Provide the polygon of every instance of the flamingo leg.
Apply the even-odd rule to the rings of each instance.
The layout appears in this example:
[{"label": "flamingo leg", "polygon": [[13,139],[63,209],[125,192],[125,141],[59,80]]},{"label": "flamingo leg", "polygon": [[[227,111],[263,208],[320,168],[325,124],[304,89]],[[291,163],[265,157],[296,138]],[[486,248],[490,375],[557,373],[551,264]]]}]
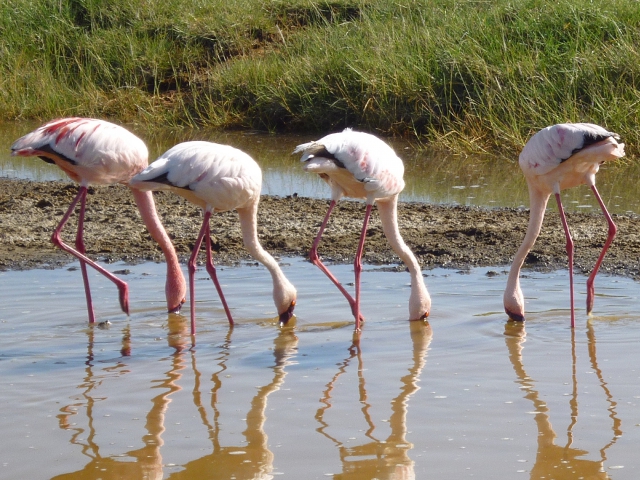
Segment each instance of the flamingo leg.
[{"label": "flamingo leg", "polygon": [[196,331],[195,312],[195,281],[196,261],[204,238],[206,237],[207,247],[207,252],[206,269],[210,275],[217,290],[226,313],[229,320],[230,325],[233,325],[233,321],[216,274],[215,268],[212,261],[211,255],[209,222],[211,216],[211,212],[207,210],[204,214],[203,223],[197,238],[190,258],[188,264],[190,299],[191,323],[191,335],[195,335]]},{"label": "flamingo leg", "polygon": [[189,285],[190,299],[190,311],[191,331],[191,335],[195,335],[196,331],[195,312],[195,280],[196,262],[203,239],[209,223],[210,216],[210,212],[205,211],[204,218],[200,231],[195,241],[192,253],[188,262]]},{"label": "flamingo leg", "polygon": [[[87,192],[85,188],[80,195],[80,208],[75,246],[78,251],[82,254],[87,253],[83,239],[84,218],[86,207],[86,196]],[[80,260],[81,269],[82,273],[86,299],[89,318],[89,323],[91,324],[95,323],[95,316],[90,289],[87,267],[84,261]]]},{"label": "flamingo leg", "polygon": [[[318,246],[321,240],[322,235],[325,229],[332,211],[336,205],[336,201],[332,199],[327,212],[321,225],[318,233],[314,241],[309,254],[310,261],[320,269],[331,280],[344,296],[351,306],[352,312],[357,319],[355,308],[356,301],[322,262],[317,253]],[[359,319],[363,321],[364,317]]]},{"label": "flamingo leg", "polygon": [[[103,275],[115,284],[119,291],[119,300],[123,312],[129,315],[128,288],[127,283],[118,278],[99,265],[82,253],[64,243],[60,236],[63,228],[69,219],[74,210],[77,203],[83,196],[86,197],[87,191],[87,186],[80,186],[79,191],[70,206],[52,235],[51,240],[54,245],[76,257],[82,263],[87,264]],[[79,224],[83,225],[84,221],[84,211],[82,208]],[[79,233],[81,245],[83,243],[82,234]]]},{"label": "flamingo leg", "polygon": [[607,251],[609,248],[617,232],[617,228],[604,204],[604,203],[599,194],[595,185],[592,185],[591,188],[595,195],[606,219],[609,227],[607,239],[591,273],[588,278],[586,283],[587,289],[587,297],[586,301],[587,305],[587,314],[590,314],[593,308],[595,291],[594,286],[595,278]]},{"label": "flamingo leg", "polygon": [[214,284],[220,298],[222,304],[226,313],[230,326],[234,326],[234,323],[220,284],[217,277],[216,269],[213,263],[212,256],[210,234],[209,222],[207,219],[206,242],[206,269],[210,276]]},{"label": "flamingo leg", "polygon": [[566,238],[566,250],[568,257],[569,276],[570,284],[570,293],[571,315],[571,329],[575,328],[574,292],[573,271],[574,244],[571,236],[561,200],[560,193],[556,193],[555,195],[560,215]]},{"label": "flamingo leg", "polygon": [[355,289],[356,295],[355,299],[354,316],[356,320],[355,330],[360,330],[360,279],[362,268],[362,257],[368,224],[368,223],[372,209],[372,204],[367,204],[362,230],[354,262],[355,284]]}]

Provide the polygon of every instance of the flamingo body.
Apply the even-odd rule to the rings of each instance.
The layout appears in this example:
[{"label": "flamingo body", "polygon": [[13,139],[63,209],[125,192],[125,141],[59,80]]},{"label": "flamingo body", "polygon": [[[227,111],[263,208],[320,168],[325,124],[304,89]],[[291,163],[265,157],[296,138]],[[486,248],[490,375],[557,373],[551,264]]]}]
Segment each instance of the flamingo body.
[{"label": "flamingo body", "polygon": [[148,150],[143,141],[123,127],[101,120],[82,118],[65,118],[52,121],[17,140],[11,147],[13,156],[38,156],[59,166],[71,178],[82,185],[95,184],[103,184],[126,183],[137,173],[143,170],[148,165]]},{"label": "flamingo body", "polygon": [[274,258],[262,248],[257,236],[257,212],[261,189],[262,173],[258,164],[246,153],[233,147],[204,141],[192,141],[175,145],[130,181],[131,186],[144,191],[155,190],[169,190],[200,206],[205,212],[202,227],[189,261],[192,335],[195,333],[195,296],[194,283],[195,264],[201,243],[206,235],[207,260],[206,265],[223,304],[230,324],[233,320],[220,286],[211,257],[209,221],[212,212],[237,210],[241,225],[244,244],[252,256],[262,263],[271,273],[274,287],[273,294],[280,321],[284,323],[291,318],[296,300],[296,290],[284,275]]},{"label": "flamingo body", "polygon": [[400,193],[405,185],[403,178],[404,166],[402,161],[388,144],[371,134],[346,129],[342,132],[330,134],[317,141],[298,145],[293,153],[301,153],[305,171],[318,174],[332,187],[332,199],[337,201],[343,196],[355,198],[365,198],[371,204],[377,199],[387,198]]},{"label": "flamingo body", "polygon": [[603,259],[616,233],[616,228],[595,186],[595,176],[602,163],[624,156],[624,144],[618,142],[620,136],[597,125],[586,123],[554,125],[541,130],[531,137],[520,154],[519,163],[527,181],[530,198],[530,219],[524,241],[515,256],[509,275],[503,299],[506,313],[513,320],[524,321],[524,299],[519,280],[519,273],[526,257],[533,246],[540,232],[547,203],[551,193],[555,195],[567,241],[566,247],[569,261],[571,308],[571,326],[575,327],[575,317],[573,297],[573,243],[562,205],[560,194],[560,190],[586,184],[591,188],[607,220],[609,227],[608,237],[600,255],[587,281],[587,313],[592,312],[594,297],[594,280]]},{"label": "flamingo body", "polygon": [[181,195],[204,209],[208,207],[214,212],[223,212],[245,207],[259,199],[261,189],[262,175],[260,167],[248,154],[231,146],[202,141],[191,141],[178,144],[167,151],[149,166],[144,172],[137,176],[133,184],[139,188],[143,185],[153,186],[154,190],[170,190]]},{"label": "flamingo body", "polygon": [[[373,204],[377,203],[383,230],[393,249],[408,267],[412,278],[409,305],[410,320],[424,319],[430,314],[431,300],[423,279],[420,267],[415,256],[404,242],[399,232],[397,220],[397,203],[399,193],[403,190],[405,183],[403,179],[404,166],[402,161],[388,144],[371,134],[345,129],[344,131],[327,135],[319,140],[298,145],[292,153],[301,153],[305,171],[318,174],[331,188],[331,203],[310,252],[310,260],[322,270],[343,294],[351,306],[355,319],[355,327],[358,331],[363,318],[360,312],[360,286],[361,260],[368,222]],[[354,263],[356,296],[352,297],[321,261],[316,251],[334,205],[344,196],[365,199],[367,205],[359,244]]]},{"label": "flamingo body", "polygon": [[[52,236],[52,243],[78,258],[82,269],[90,323],[95,321],[86,267],[91,266],[118,286],[120,294],[120,303],[123,311],[129,314],[128,285],[85,256],[83,230],[87,188],[88,184],[110,184],[119,183],[127,185],[131,178],[148,165],[148,151],[144,142],[125,128],[103,120],[73,117],[53,120],[15,141],[11,148],[13,156],[38,156],[47,162],[56,164],[72,179],[80,184],[79,192]],[[134,191],[133,194],[142,218],[153,238],[159,243],[167,260],[167,278],[165,291],[169,312],[178,312],[185,298],[186,285],[172,244],[157,215],[152,195]],[[79,201],[80,207],[75,249],[65,244],[59,235]]]}]

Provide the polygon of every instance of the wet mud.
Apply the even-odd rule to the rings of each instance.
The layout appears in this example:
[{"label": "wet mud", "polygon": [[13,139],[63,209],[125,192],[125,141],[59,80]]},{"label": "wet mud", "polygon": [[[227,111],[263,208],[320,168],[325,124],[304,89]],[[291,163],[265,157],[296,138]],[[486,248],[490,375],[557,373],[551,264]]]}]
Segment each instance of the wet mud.
[{"label": "wet mud", "polygon": [[[525,209],[500,208],[496,209],[400,202],[398,212],[399,227],[405,241],[417,256],[423,268],[448,267],[463,270],[478,266],[497,266],[500,274],[507,269],[525,234],[530,213]],[[77,186],[71,182],[37,182],[22,180],[0,179],[0,269],[57,268],[75,260],[54,247],[50,241],[51,234],[77,192]],[[90,187],[85,224],[85,243],[89,257],[105,263],[123,262],[163,261],[162,253],[145,229],[128,188],[117,185]],[[259,237],[264,247],[276,256],[306,256],[328,207],[328,200],[304,198],[294,195],[286,197],[262,197],[259,210]],[[326,263],[351,263],[353,259],[362,225],[364,206],[362,202],[343,200],[335,209],[319,248],[320,255]],[[202,221],[202,210],[173,194],[156,191],[155,198],[158,212],[183,262],[188,258]],[[619,231],[600,271],[638,279],[640,275],[640,217],[636,215],[613,215]],[[572,213],[567,217],[574,238],[576,272],[590,272],[606,239],[608,227],[603,215],[595,213]],[[541,234],[525,263],[525,269],[549,270],[566,267],[565,239],[555,204],[551,201]],[[235,211],[214,215],[211,222],[214,263],[230,265],[252,259],[243,247],[238,218]],[[375,207],[365,245],[364,262],[370,264],[397,264],[398,269],[404,268],[385,240]],[[74,244],[77,215],[73,215],[62,236],[70,245]]]}]

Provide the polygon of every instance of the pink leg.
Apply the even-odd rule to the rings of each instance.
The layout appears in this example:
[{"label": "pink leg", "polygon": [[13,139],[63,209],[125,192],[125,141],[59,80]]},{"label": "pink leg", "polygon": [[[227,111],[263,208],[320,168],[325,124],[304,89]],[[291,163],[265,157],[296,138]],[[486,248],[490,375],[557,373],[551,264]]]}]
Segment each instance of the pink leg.
[{"label": "pink leg", "polygon": [[569,230],[561,200],[560,193],[555,194],[555,195],[566,238],[566,249],[568,257],[569,274],[570,284],[571,321],[571,328],[575,328],[574,294],[573,275],[573,264],[574,244]]},{"label": "pink leg", "polygon": [[196,262],[198,255],[208,224],[210,216],[210,212],[204,212],[204,220],[194,245],[193,250],[188,263],[189,284],[190,300],[191,335],[195,335],[196,331],[195,312],[195,280]]},{"label": "pink leg", "polygon": [[[330,216],[336,204],[336,201],[332,200],[328,210],[322,223],[319,231],[313,243],[309,256],[311,262],[323,271],[328,278],[334,283],[350,304],[353,314],[357,318],[355,310],[355,300],[336,278],[321,261],[317,253],[317,249],[324,231],[328,222]],[[364,321],[364,318],[359,319]]]},{"label": "pink leg", "polygon": [[[86,197],[87,187],[81,186],[77,195],[72,202],[70,206],[52,235],[51,240],[54,245],[63,250],[78,258],[81,263],[87,264],[112,281],[117,287],[119,291],[119,297],[121,308],[127,315],[129,314],[128,295],[128,287],[126,283],[115,276],[78,251],[65,244],[60,237],[61,231],[73,212],[78,201],[84,196]],[[82,215],[79,220],[79,224],[83,224],[84,220]],[[83,244],[82,235],[83,234],[79,233],[80,239],[80,243]],[[84,214],[83,209],[80,214]]]},{"label": "pink leg", "polygon": [[211,245],[210,234],[209,223],[207,220],[206,241],[206,268],[212,280],[219,295],[222,304],[226,313],[230,326],[233,326],[234,324],[229,308],[226,301],[220,284],[217,278],[216,270],[212,258]]},{"label": "pink leg", "polygon": [[593,269],[586,282],[587,290],[587,314],[591,313],[593,308],[595,291],[594,288],[594,284],[595,278],[607,251],[609,248],[617,232],[617,228],[605,206],[594,184],[592,189],[598,201],[607,221],[609,227],[607,239],[599,257]]},{"label": "pink leg", "polygon": [[[87,192],[85,188],[80,195],[80,208],[76,240],[75,244],[76,248],[81,254],[85,254],[86,250],[83,238],[84,218],[86,207],[86,196]],[[80,260],[82,274],[89,317],[89,323],[91,324],[95,323],[95,317],[90,288],[86,263]]]},{"label": "pink leg", "polygon": [[363,252],[367,229],[372,207],[369,203],[366,208],[365,216],[362,229],[356,256],[354,262],[355,284],[356,297],[355,300],[355,309],[354,314],[356,321],[356,325],[355,327],[356,331],[360,329],[360,279],[362,268],[362,264],[361,260]]},{"label": "pink leg", "polygon": [[228,318],[231,325],[233,325],[233,321],[221,288],[217,279],[216,272],[211,259],[209,223],[211,215],[211,211],[205,211],[204,216],[203,223],[193,248],[192,254],[188,263],[189,281],[191,320],[191,335],[195,335],[196,331],[195,314],[195,280],[196,262],[203,239],[206,237],[207,247],[207,255],[206,268],[212,279],[217,290]]}]

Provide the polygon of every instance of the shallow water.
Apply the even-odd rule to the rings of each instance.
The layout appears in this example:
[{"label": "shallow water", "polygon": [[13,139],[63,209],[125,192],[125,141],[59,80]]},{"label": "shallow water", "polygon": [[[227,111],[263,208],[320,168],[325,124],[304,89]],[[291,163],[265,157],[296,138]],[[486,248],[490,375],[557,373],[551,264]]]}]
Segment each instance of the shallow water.
[{"label": "shallow water", "polygon": [[[132,312],[129,318],[119,312],[115,288],[102,278],[92,278],[98,321],[111,321],[107,328],[88,328],[79,269],[38,270],[0,273],[4,301],[0,309],[0,397],[3,407],[0,426],[6,440],[0,443],[0,479],[94,478],[313,479],[494,478],[568,479],[591,478],[637,479],[640,474],[637,447],[640,443],[640,315],[637,310],[640,287],[629,279],[599,276],[594,316],[584,314],[585,278],[577,275],[577,329],[570,331],[566,272],[528,273],[521,282],[528,302],[528,319],[524,327],[508,323],[500,302],[507,275],[500,269],[479,268],[464,272],[442,269],[424,271],[434,304],[429,323],[406,322],[409,275],[366,265],[362,278],[363,312],[367,319],[358,343],[353,341],[353,325],[346,302],[320,271],[300,258],[282,259],[285,273],[300,290],[295,322],[283,329],[276,325],[268,271],[252,264],[218,269],[237,326],[230,330],[205,270],[198,271],[198,345],[190,350],[188,307],[178,316],[163,312],[164,266],[160,264],[108,265],[130,283]],[[331,268],[345,284],[353,278],[350,265],[336,265]]]},{"label": "shallow water", "polygon": [[[389,141],[404,161],[406,186],[400,197],[404,201],[482,206],[487,207],[513,207],[528,206],[529,202],[525,180],[517,164],[517,155],[511,159],[492,156],[456,156],[419,148],[400,140]],[[313,140],[315,136],[274,135],[185,129],[178,132],[159,132],[154,137],[144,138],[150,149],[150,159],[154,159],[173,145],[188,140],[205,140],[232,145],[246,151],[261,164],[264,173],[263,194],[286,196],[295,193],[304,197],[329,198],[329,188],[316,176],[303,172],[298,157],[290,155],[297,144]],[[626,159],[615,164],[603,166],[597,178],[597,187],[611,213],[640,213],[640,201],[637,194],[637,186],[640,181],[640,164]],[[41,181],[67,179],[57,167],[33,158],[17,158],[9,156],[11,142],[39,125],[24,123],[0,123],[0,176],[31,179]],[[601,211],[590,189],[584,186],[562,192],[567,211]]]}]

